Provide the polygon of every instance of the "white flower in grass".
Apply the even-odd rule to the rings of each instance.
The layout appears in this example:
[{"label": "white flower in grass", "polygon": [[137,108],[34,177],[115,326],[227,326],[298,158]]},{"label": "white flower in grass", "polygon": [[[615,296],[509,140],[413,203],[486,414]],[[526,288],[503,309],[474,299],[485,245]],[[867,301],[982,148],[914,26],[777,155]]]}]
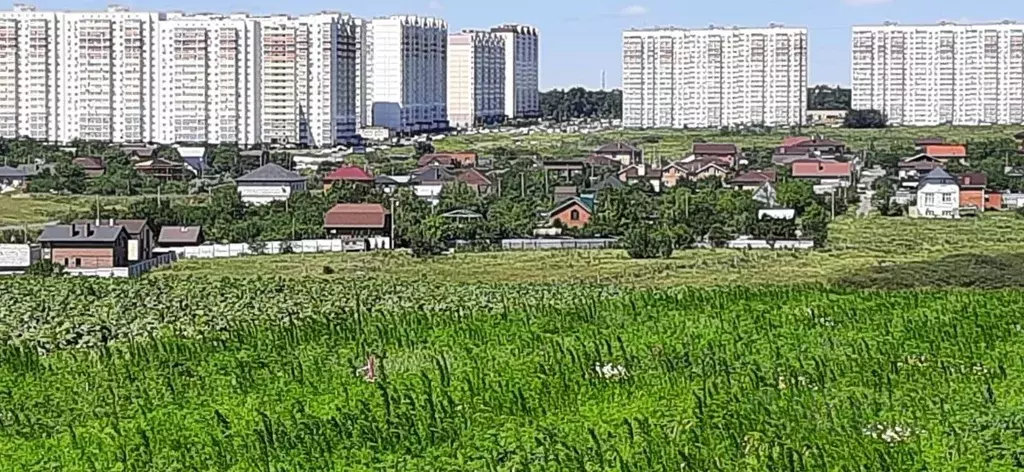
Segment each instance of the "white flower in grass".
[{"label": "white flower in grass", "polygon": [[629,373],[624,366],[611,364],[610,363],[605,365],[595,364],[594,368],[598,375],[605,379],[612,380],[616,380],[628,377]]},{"label": "white flower in grass", "polygon": [[875,424],[868,427],[863,430],[864,434],[885,442],[889,444],[895,444],[905,442],[911,439],[915,432],[909,427],[898,425],[891,425]]}]

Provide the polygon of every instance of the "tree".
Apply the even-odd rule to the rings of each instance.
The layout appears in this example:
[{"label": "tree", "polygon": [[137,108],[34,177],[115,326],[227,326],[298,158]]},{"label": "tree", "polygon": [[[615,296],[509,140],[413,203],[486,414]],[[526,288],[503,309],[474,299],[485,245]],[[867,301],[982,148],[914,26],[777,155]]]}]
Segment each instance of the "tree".
[{"label": "tree", "polygon": [[634,259],[642,259],[665,258],[671,257],[673,250],[673,243],[672,236],[667,230],[661,229],[656,229],[653,225],[647,224],[642,224],[628,230],[622,240],[622,244],[625,248],[629,256]]},{"label": "tree", "polygon": [[716,224],[711,226],[707,235],[707,242],[714,247],[724,247],[725,245],[732,237],[724,226],[720,224]]},{"label": "tree", "polygon": [[851,107],[851,90],[839,86],[833,87],[826,85],[818,85],[808,89],[808,110],[849,110]]},{"label": "tree", "polygon": [[417,141],[414,146],[416,158],[422,156],[426,154],[431,154],[435,153],[435,148],[432,142],[428,141]]},{"label": "tree", "polygon": [[467,210],[479,213],[482,213],[483,202],[475,190],[468,185],[462,182],[455,183],[443,186],[439,195],[438,206],[438,212],[445,213],[454,210]]},{"label": "tree", "polygon": [[424,257],[436,255],[443,253],[445,248],[443,239],[444,229],[444,221],[440,216],[432,215],[424,220],[414,228],[408,239],[412,254],[416,257]]},{"label": "tree", "polygon": [[754,237],[767,241],[770,247],[774,248],[776,241],[795,238],[796,228],[795,220],[791,219],[765,217],[758,220],[754,226],[752,232]]},{"label": "tree", "polygon": [[635,186],[629,186],[620,188],[604,190],[601,194],[595,217],[591,221],[595,232],[611,236],[623,235],[626,231],[650,220],[654,209],[654,202],[651,197]]},{"label": "tree", "polygon": [[491,229],[491,233],[497,238],[512,238],[529,236],[536,225],[536,212],[533,206],[516,198],[499,198],[490,205],[486,216]]},{"label": "tree", "polygon": [[816,246],[820,247],[824,247],[827,242],[829,217],[827,212],[819,205],[815,204],[809,208],[802,217],[800,222],[802,231],[804,237],[809,237],[814,240]]},{"label": "tree", "polygon": [[879,212],[883,216],[902,216],[904,209],[901,205],[892,201],[894,193],[890,186],[883,186],[878,188],[872,198],[872,204]]},{"label": "tree", "polygon": [[41,259],[31,264],[25,271],[24,274],[28,276],[45,277],[54,277],[63,275],[64,271],[64,266],[58,264],[46,259]]},{"label": "tree", "polygon": [[844,119],[844,127],[849,128],[861,129],[872,128],[885,128],[887,125],[887,119],[880,111],[874,110],[850,110]]},{"label": "tree", "polygon": [[77,194],[84,193],[86,186],[86,175],[83,168],[73,163],[70,158],[63,158],[57,162],[53,174],[53,185],[55,190]]},{"label": "tree", "polygon": [[554,89],[540,94],[541,113],[544,118],[556,121],[565,121],[582,118],[599,119],[621,119],[622,95],[621,90],[606,90],[589,91],[579,87],[566,90]]},{"label": "tree", "polygon": [[778,183],[776,186],[776,202],[778,206],[796,210],[798,215],[803,213],[806,209],[815,204],[815,197],[812,184],[808,182],[793,179],[789,179]]}]

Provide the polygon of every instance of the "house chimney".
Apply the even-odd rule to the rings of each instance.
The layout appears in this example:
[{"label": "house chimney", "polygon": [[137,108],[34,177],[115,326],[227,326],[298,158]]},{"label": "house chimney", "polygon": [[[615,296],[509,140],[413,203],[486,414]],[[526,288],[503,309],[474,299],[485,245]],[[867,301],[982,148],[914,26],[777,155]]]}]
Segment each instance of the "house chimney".
[{"label": "house chimney", "polygon": [[73,224],[71,224],[71,236],[73,237],[77,237],[80,233],[79,225]]},{"label": "house chimney", "polygon": [[91,237],[94,233],[94,226],[90,224],[86,223],[85,228],[85,236],[87,237]]}]

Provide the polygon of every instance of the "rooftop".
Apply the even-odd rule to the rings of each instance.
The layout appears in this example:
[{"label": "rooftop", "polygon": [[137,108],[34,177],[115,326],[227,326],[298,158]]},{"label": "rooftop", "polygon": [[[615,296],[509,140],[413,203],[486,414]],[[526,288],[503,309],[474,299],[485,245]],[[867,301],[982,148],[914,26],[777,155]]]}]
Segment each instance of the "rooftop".
[{"label": "rooftop", "polygon": [[326,182],[341,181],[358,181],[369,182],[374,180],[373,176],[365,170],[357,166],[342,166],[328,174],[322,179]]},{"label": "rooftop", "polygon": [[383,228],[386,223],[386,217],[390,212],[384,208],[381,204],[373,203],[344,203],[335,205],[324,216],[324,226],[329,228],[332,227],[355,228]]},{"label": "rooftop", "polygon": [[278,182],[296,182],[305,181],[306,178],[294,172],[289,171],[274,163],[269,163],[247,174],[236,179],[236,182],[241,183]]},{"label": "rooftop", "polygon": [[197,226],[165,226],[161,228],[158,239],[158,243],[163,244],[198,244],[201,239],[202,231],[201,227]]},{"label": "rooftop", "polygon": [[70,225],[56,225],[46,226],[38,239],[39,242],[48,243],[96,243],[109,244],[115,242],[121,233],[125,232],[124,227],[119,225],[113,226],[97,226],[90,224],[74,224]]}]

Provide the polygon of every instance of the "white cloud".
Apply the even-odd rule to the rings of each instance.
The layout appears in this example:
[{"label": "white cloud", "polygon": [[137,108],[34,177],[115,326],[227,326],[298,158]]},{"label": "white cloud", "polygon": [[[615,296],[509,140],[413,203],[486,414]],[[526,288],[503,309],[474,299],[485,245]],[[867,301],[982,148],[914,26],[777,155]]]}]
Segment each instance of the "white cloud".
[{"label": "white cloud", "polygon": [[619,12],[621,16],[640,16],[644,15],[648,13],[648,8],[644,6],[640,5],[632,5],[625,7]]},{"label": "white cloud", "polygon": [[852,6],[860,6],[877,5],[891,3],[895,0],[841,0],[844,4]]},{"label": "white cloud", "polygon": [[441,2],[437,0],[430,0],[427,5],[429,9],[434,10],[439,10],[443,9],[443,6]]}]

